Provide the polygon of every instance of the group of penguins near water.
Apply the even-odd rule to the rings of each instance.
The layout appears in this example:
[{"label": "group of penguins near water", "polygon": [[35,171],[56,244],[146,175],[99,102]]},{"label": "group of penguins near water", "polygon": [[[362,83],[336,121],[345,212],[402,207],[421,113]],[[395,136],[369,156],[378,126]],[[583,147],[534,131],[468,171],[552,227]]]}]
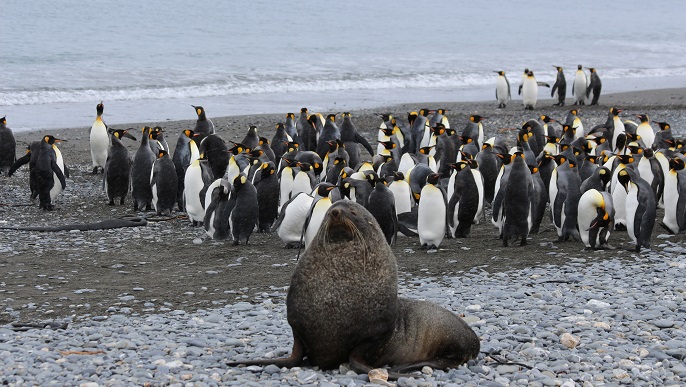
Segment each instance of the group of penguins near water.
[{"label": "group of penguins near water", "polygon": [[[595,68],[590,67],[588,76],[584,71],[583,65],[578,65],[574,75],[572,86],[572,95],[574,98],[574,105],[585,105],[586,100],[593,95],[590,105],[597,105],[599,100],[602,88],[602,83],[598,74]],[[550,87],[549,83],[541,82],[537,82],[532,70],[526,68],[522,75],[521,82],[518,89],[518,94],[521,95],[522,101],[526,110],[534,110],[538,99],[538,90],[539,86]],[[557,98],[557,102],[554,106],[565,106],[567,83],[562,66],[553,66],[557,69],[556,80],[551,90],[550,98]],[[498,75],[496,82],[496,98],[499,108],[505,108],[511,97],[510,85],[504,71],[495,71]]]},{"label": "group of penguins near water", "polygon": [[[517,240],[524,246],[530,234],[537,233],[548,205],[551,219],[560,240],[581,240],[587,248],[610,248],[609,237],[612,230],[627,230],[637,249],[648,247],[656,218],[656,207],[665,208],[661,225],[674,235],[686,231],[686,177],[683,141],[674,138],[669,123],[652,121],[644,114],[637,116],[639,122],[620,118],[621,109],[610,107],[606,121],[586,131],[576,109],[570,110],[563,122],[543,115],[525,122],[517,131],[517,145],[509,149],[501,137],[484,138],[483,116],[471,115],[460,134],[450,126],[445,109],[422,109],[408,114],[407,121],[381,113],[376,148],[358,133],[350,113],[324,115],[301,109],[299,118],[289,112],[270,140],[258,135],[258,128],[251,125],[242,141],[228,143],[215,132],[214,125],[201,106],[193,106],[197,114],[196,128],[181,131],[172,157],[161,127],[143,127],[140,146],[132,159],[122,139],[136,140],[129,130],[108,128],[102,118],[104,107],[101,102],[89,134],[94,173],[104,171],[104,186],[110,205],[123,204],[130,191],[135,212],[153,210],[159,215],[168,216],[175,210],[184,211],[193,225],[202,225],[211,239],[233,239],[234,244],[247,244],[253,231],[275,232],[288,247],[306,247],[315,235],[329,207],[337,200],[353,200],[367,208],[377,220],[389,244],[393,244],[398,234],[419,238],[422,250],[437,251],[444,238],[468,238],[472,226],[485,219],[485,207],[490,205],[492,222],[505,246]],[[49,135],[29,145],[24,156],[15,160],[14,139],[4,117],[0,122],[0,171],[10,175],[22,165],[29,163],[31,199],[38,197],[42,208],[50,211],[69,174],[57,144],[62,140]]]}]

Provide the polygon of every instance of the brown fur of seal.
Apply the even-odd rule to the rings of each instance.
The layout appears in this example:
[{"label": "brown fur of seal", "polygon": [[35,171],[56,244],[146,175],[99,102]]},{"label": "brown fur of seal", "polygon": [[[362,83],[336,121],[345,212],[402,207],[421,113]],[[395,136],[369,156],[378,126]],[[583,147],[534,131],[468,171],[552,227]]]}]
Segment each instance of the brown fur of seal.
[{"label": "brown fur of seal", "polygon": [[356,370],[367,371],[374,367],[389,365],[395,370],[402,371],[429,365],[439,368],[455,367],[477,356],[479,349],[478,337],[465,322],[451,312],[432,303],[397,298],[397,266],[396,259],[375,219],[364,207],[352,201],[343,200],[335,203],[329,210],[317,234],[296,266],[286,300],[288,321],[293,331],[294,342],[291,356],[287,358],[230,362],[229,365],[263,365],[272,364],[282,367],[302,366],[305,356],[310,364],[325,369],[332,369],[348,361]]},{"label": "brown fur of seal", "polygon": [[366,371],[365,364],[375,368],[390,364],[394,373],[407,372],[427,366],[438,369],[455,368],[478,356],[480,348],[479,338],[467,323],[454,313],[436,304],[426,301],[398,298],[398,314],[392,336],[373,352],[363,355],[362,359],[355,358],[350,360],[354,368]]}]

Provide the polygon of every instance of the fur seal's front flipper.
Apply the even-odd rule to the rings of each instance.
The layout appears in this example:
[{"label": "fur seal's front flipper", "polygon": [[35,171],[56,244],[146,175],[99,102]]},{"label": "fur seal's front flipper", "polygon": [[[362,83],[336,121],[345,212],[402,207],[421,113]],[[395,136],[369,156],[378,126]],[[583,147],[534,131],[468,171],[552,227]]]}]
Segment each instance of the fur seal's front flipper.
[{"label": "fur seal's front flipper", "polygon": [[267,359],[250,360],[242,361],[227,362],[227,366],[233,366],[244,365],[248,366],[253,365],[275,365],[279,367],[285,367],[290,368],[302,365],[305,353],[303,343],[294,334],[294,342],[291,355],[287,358]]}]

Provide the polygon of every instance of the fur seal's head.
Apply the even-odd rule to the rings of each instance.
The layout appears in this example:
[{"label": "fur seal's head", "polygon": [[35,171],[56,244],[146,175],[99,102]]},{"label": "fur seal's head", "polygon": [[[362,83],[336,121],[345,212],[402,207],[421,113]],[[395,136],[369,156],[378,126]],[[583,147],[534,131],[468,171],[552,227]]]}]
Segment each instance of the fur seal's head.
[{"label": "fur seal's head", "polygon": [[316,244],[325,246],[334,243],[345,243],[354,241],[365,244],[373,241],[377,238],[383,238],[383,235],[374,217],[362,206],[353,201],[345,200],[340,200],[333,204],[327,213],[314,242]]}]

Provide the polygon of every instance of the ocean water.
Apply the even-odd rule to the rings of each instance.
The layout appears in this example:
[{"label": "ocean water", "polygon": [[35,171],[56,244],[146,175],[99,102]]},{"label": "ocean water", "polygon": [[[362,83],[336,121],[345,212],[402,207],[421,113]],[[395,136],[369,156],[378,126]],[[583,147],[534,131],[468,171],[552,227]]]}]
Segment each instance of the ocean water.
[{"label": "ocean water", "polygon": [[238,114],[297,112],[302,105],[316,111],[335,111],[400,103],[477,100],[494,100],[495,70],[505,70],[514,89],[525,66],[533,70],[539,81],[554,81],[555,65],[564,66],[569,83],[578,64],[597,68],[604,84],[604,92],[686,86],[686,28],[682,20],[686,12],[686,2],[628,0],[619,2],[574,1],[566,2],[494,0],[486,3],[442,0],[427,3],[405,0],[389,1],[349,0],[342,2],[124,0],[116,1],[42,0],[2,0],[0,31],[0,115],[7,115],[8,125],[15,129],[56,128],[91,125],[97,102],[104,101],[107,124],[196,118],[190,104],[204,105],[210,117]]}]

